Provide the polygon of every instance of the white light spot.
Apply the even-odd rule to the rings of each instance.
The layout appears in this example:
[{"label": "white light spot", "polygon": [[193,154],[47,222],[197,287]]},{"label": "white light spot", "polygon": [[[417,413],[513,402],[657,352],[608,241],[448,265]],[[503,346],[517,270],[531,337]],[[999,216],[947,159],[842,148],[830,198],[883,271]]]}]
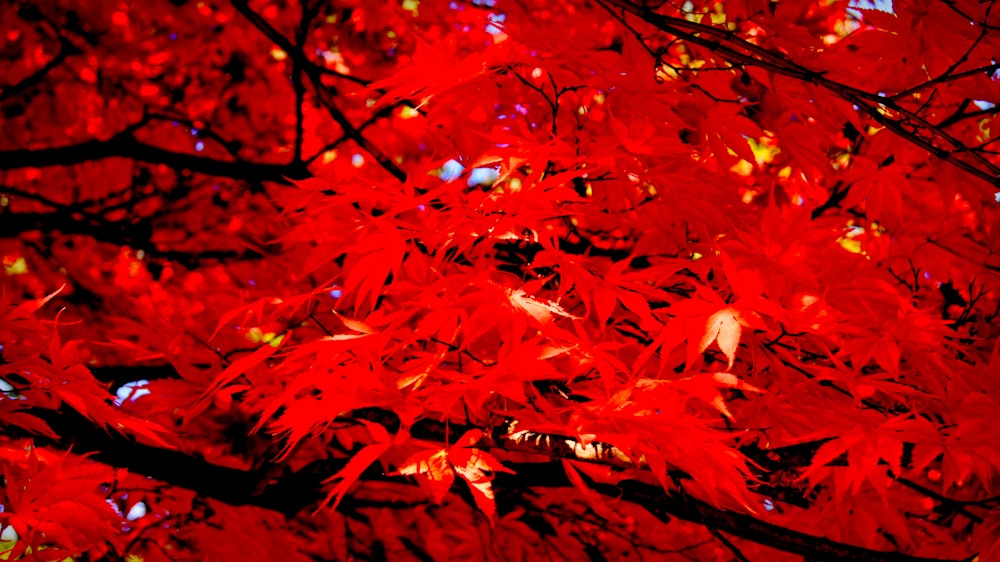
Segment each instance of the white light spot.
[{"label": "white light spot", "polygon": [[[877,10],[891,14],[895,14],[892,0],[851,0],[848,4],[850,8],[873,10]],[[856,10],[851,10],[852,14],[857,17],[862,15]]]},{"label": "white light spot", "polygon": [[7,381],[1,378],[0,379],[0,390],[6,398],[16,400],[26,400],[26,397],[18,393],[16,387],[12,385]]},{"label": "white light spot", "polygon": [[442,181],[449,182],[460,177],[460,176],[464,170],[464,166],[456,160],[453,159],[449,160],[441,167],[439,176]]},{"label": "white light spot", "polygon": [[471,187],[481,185],[491,185],[499,176],[499,171],[493,168],[475,168],[470,174],[466,184]]},{"label": "white light spot", "polygon": [[145,504],[140,501],[133,505],[126,516],[127,521],[135,521],[143,517],[147,514],[147,508]]},{"label": "white light spot", "polygon": [[143,379],[127,383],[118,388],[116,392],[115,404],[119,406],[126,400],[133,402],[140,397],[151,394],[151,391],[145,387],[149,384],[148,380]]}]

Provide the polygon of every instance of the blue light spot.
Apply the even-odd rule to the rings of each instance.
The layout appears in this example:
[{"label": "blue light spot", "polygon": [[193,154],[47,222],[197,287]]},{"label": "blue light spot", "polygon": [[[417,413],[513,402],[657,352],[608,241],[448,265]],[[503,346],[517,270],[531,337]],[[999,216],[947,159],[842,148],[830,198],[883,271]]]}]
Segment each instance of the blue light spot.
[{"label": "blue light spot", "polygon": [[426,210],[426,206],[422,204],[420,205],[418,205],[417,208],[421,212]]},{"label": "blue light spot", "polygon": [[256,282],[254,279],[249,279],[248,282],[249,285],[252,286],[256,286],[257,283]]},{"label": "blue light spot", "polygon": [[925,279],[930,279],[931,275],[930,272],[924,272],[923,276],[924,276]]},{"label": "blue light spot", "polygon": [[176,33],[172,33],[169,35],[169,39],[172,41],[176,40],[177,39],[177,35]]},{"label": "blue light spot", "polygon": [[340,288],[336,288],[329,291],[329,294],[332,298],[337,299],[341,298],[343,296],[343,292]]},{"label": "blue light spot", "polygon": [[198,141],[195,146],[195,150],[200,152],[204,150],[204,144],[202,141]]},{"label": "blue light spot", "polygon": [[495,182],[499,175],[499,171],[493,168],[475,168],[471,173],[467,181],[467,185],[471,187],[481,185],[491,185]]},{"label": "blue light spot", "polygon": [[1000,203],[1000,191],[996,192],[994,197],[996,202]]},{"label": "blue light spot", "polygon": [[766,511],[771,511],[775,509],[775,506],[773,501],[769,498],[765,498],[763,501],[763,505]]},{"label": "blue light spot", "polygon": [[199,130],[195,128],[194,127],[191,131],[192,136],[198,136],[199,134]]},{"label": "blue light spot", "polygon": [[983,100],[976,100],[972,103],[981,110],[986,111],[993,109],[997,104],[987,101]]},{"label": "blue light spot", "polygon": [[452,181],[460,176],[464,170],[464,166],[454,159],[451,159],[442,166],[439,177],[443,181],[448,182]]}]

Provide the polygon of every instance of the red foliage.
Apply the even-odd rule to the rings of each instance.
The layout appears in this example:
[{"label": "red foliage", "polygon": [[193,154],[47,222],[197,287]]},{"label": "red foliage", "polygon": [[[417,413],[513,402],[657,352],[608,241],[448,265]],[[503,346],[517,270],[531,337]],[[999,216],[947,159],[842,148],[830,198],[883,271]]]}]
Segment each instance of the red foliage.
[{"label": "red foliage", "polygon": [[0,463],[0,558],[32,560],[355,560],[368,559],[1000,560],[1000,194],[1000,63],[1000,15],[992,0],[786,1],[294,0],[12,1],[3,5],[0,161]]}]

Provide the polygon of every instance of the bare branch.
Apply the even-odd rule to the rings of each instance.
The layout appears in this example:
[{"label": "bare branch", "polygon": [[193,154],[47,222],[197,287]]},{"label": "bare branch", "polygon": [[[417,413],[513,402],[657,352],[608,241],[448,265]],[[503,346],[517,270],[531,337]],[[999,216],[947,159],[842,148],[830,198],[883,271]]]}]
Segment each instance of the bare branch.
[{"label": "bare branch", "polygon": [[155,164],[164,164],[175,169],[228,178],[251,181],[270,181],[289,185],[291,179],[302,179],[310,175],[303,163],[275,164],[246,162],[237,160],[227,161],[172,151],[144,143],[136,139],[130,131],[125,131],[105,140],[92,140],[73,145],[38,149],[24,149],[0,151],[0,171],[32,167],[66,166],[117,157]]},{"label": "bare branch", "polygon": [[47,74],[60,65],[70,56],[80,54],[80,50],[66,38],[59,36],[60,50],[49,62],[19,82],[15,84],[4,86],[0,89],[0,103],[15,96],[40,83],[44,79]]},{"label": "bare branch", "polygon": [[247,0],[231,0],[232,5],[271,41],[285,52],[305,73],[316,91],[317,97],[328,113],[341,128],[347,136],[373,157],[379,165],[401,182],[406,182],[407,174],[393,160],[365,137],[359,128],[355,127],[346,116],[332,101],[331,94],[323,83],[321,70],[307,58],[302,49],[296,46],[272,26],[259,14],[251,9]]}]

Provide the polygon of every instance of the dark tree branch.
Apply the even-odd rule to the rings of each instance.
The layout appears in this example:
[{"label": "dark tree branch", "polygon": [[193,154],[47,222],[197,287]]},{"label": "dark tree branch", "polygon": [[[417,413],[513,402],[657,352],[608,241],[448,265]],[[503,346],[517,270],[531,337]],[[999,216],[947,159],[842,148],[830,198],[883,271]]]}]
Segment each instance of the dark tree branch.
[{"label": "dark tree branch", "polygon": [[839,207],[840,203],[846,198],[852,185],[844,186],[842,182],[838,181],[833,187],[827,200],[822,204],[811,211],[811,218],[814,220],[820,217],[826,210]]},{"label": "dark tree branch", "polygon": [[[295,136],[293,150],[293,162],[298,163],[302,161],[302,155],[304,132],[304,116],[303,107],[305,95],[305,87],[302,76],[302,57],[292,57],[292,64],[291,81],[295,97]],[[301,52],[305,44],[311,22],[315,12],[304,2],[301,8],[301,14],[300,21],[295,33],[295,49]]]},{"label": "dark tree branch", "polygon": [[[74,454],[90,453],[95,460],[173,485],[189,489],[202,496],[236,506],[254,505],[292,516],[322,500],[321,481],[343,468],[348,459],[314,461],[298,472],[281,471],[241,470],[218,466],[186,454],[144,445],[120,436],[113,436],[94,426],[75,412],[32,411],[47,423],[62,438],[58,443],[36,435],[35,443],[61,449],[71,446]],[[932,562],[932,560],[899,553],[879,551],[845,544],[797,532],[742,514],[716,508],[679,490],[667,493],[661,487],[626,479],[616,485],[589,481],[590,485],[597,493],[639,505],[666,522],[672,517],[701,524],[720,532],[811,558],[859,561],[911,562]],[[572,486],[559,463],[513,464],[515,475],[498,474],[497,485],[515,488]],[[412,427],[411,433],[415,438],[445,443],[444,423],[425,420]],[[399,428],[399,420],[393,413],[376,410],[356,411],[364,419],[376,419],[392,428]],[[364,479],[386,480],[376,462],[363,475]],[[461,428],[452,426],[448,436],[453,439],[462,433]],[[534,454],[550,454],[543,447]],[[345,497],[348,507],[352,499]]]},{"label": "dark tree branch", "polygon": [[[944,120],[938,124],[938,127],[943,128],[949,127],[959,122],[967,119],[1000,113],[1000,106],[994,106],[994,107],[972,111],[965,111],[957,112]],[[968,147],[966,151],[975,151],[979,147]],[[990,143],[994,142],[998,139],[991,139]]]},{"label": "dark tree branch", "polygon": [[184,117],[155,113],[151,113],[146,116],[149,121],[172,122],[183,125],[193,132],[197,129],[197,136],[200,138],[213,140],[235,159],[238,159],[238,154],[242,144],[240,141],[234,141],[228,140],[213,131],[209,124],[198,128],[195,123],[189,119]]},{"label": "dark tree branch", "polygon": [[[981,24],[979,36],[972,42],[962,55],[958,58],[943,72],[939,76],[924,83],[902,91],[891,97],[898,99],[925,88],[956,80],[982,72],[987,72],[991,73],[1000,67],[1000,65],[994,63],[988,66],[970,70],[960,73],[956,73],[957,68],[967,61],[973,52],[982,42],[988,34],[990,28]],[[984,18],[983,22],[988,22],[993,6],[992,2],[985,10]]]},{"label": "dark tree branch", "polygon": [[70,56],[82,53],[79,49],[65,37],[59,36],[60,46],[59,52],[46,64],[19,82],[11,85],[3,86],[0,90],[0,103],[12,97],[20,94],[41,82],[49,72],[60,65]]},{"label": "dark tree branch", "polygon": [[[600,4],[613,13],[612,5],[632,14],[659,30],[709,50],[732,63],[759,67],[777,74],[814,84],[859,107],[875,121],[909,142],[927,151],[936,157],[988,182],[995,187],[1000,187],[1000,168],[981,153],[966,145],[938,125],[930,123],[917,114],[902,107],[893,99],[846,85],[826,77],[824,72],[812,70],[791,60],[784,55],[746,41],[727,30],[660,14],[641,4],[628,0],[602,0]],[[962,154],[973,161],[962,159]]]},{"label": "dark tree branch", "polygon": [[[301,152],[304,122],[302,111],[305,89],[302,77],[303,72],[317,92],[317,98],[344,132],[342,140],[352,140],[373,157],[379,165],[400,181],[405,181],[406,173],[387,155],[365,138],[362,131],[377,119],[385,116],[387,112],[380,112],[357,128],[330,99],[328,89],[322,82],[322,75],[331,73],[308,59],[302,50],[278,32],[249,7],[245,0],[233,0],[234,7],[248,18],[252,24],[289,55],[293,63],[292,81],[296,96],[296,139],[292,162],[285,164],[273,164],[220,160],[168,150],[141,142],[134,137],[135,126],[106,140],[92,140],[68,146],[0,151],[0,170],[7,170],[34,167],[66,166],[116,157],[120,157],[153,164],[165,164],[173,168],[209,175],[256,182],[267,181],[288,184],[289,180],[302,179],[310,176]],[[13,97],[41,81],[47,73],[60,64],[69,56],[81,51],[60,35],[61,51],[49,63],[19,83],[3,87],[0,91],[0,101]],[[302,44],[314,10],[304,9],[303,18],[296,36]]]},{"label": "dark tree branch", "polygon": [[896,99],[906,96],[926,88],[937,86],[941,84],[958,80],[979,74],[984,74],[989,75],[1000,70],[1000,62],[972,69],[961,72],[944,73],[936,78],[923,83],[919,84],[890,96],[891,98]]},{"label": "dark tree branch", "polygon": [[262,258],[261,254],[252,250],[220,249],[206,249],[195,251],[189,251],[161,248],[151,241],[152,226],[147,219],[134,223],[125,221],[111,222],[90,219],[65,209],[55,211],[43,213],[13,213],[4,211],[0,212],[0,239],[15,237],[30,231],[55,232],[86,235],[96,240],[118,245],[126,245],[137,250],[143,250],[150,258],[161,258],[179,263],[190,269],[203,260],[249,260]]},{"label": "dark tree branch", "polygon": [[230,0],[235,9],[245,17],[263,34],[286,53],[305,73],[317,94],[317,98],[345,134],[373,157],[380,166],[401,182],[406,182],[407,174],[393,160],[365,137],[359,128],[355,127],[341,110],[330,100],[330,93],[322,81],[323,73],[319,67],[312,63],[301,49],[296,46],[272,26],[259,14],[251,9],[247,0]]},{"label": "dark tree branch", "polygon": [[[398,106],[405,102],[398,102],[382,108],[355,128],[360,133],[381,119],[389,116]],[[314,155],[306,159],[306,163],[310,164],[327,152],[334,149],[345,142],[352,139],[350,135],[345,133],[323,147]]]},{"label": "dark tree branch", "polygon": [[748,558],[741,552],[737,546],[720,532],[712,527],[708,527],[708,529],[712,535],[728,549],[739,562],[750,562]]},{"label": "dark tree branch", "polygon": [[289,184],[289,180],[309,178],[309,173],[303,163],[275,164],[235,161],[226,161],[189,154],[171,151],[138,141],[131,132],[125,131],[105,140],[92,140],[73,145],[38,149],[23,149],[0,151],[0,170],[7,170],[32,167],[66,166],[117,157],[153,164],[164,164],[174,169],[191,171],[202,174],[256,182],[267,181]]},{"label": "dark tree branch", "polygon": [[[113,389],[126,383],[138,380],[179,379],[180,375],[172,365],[149,365],[145,366],[123,365],[113,365],[115,366],[88,367],[90,371],[98,381],[112,384]],[[209,367],[205,364],[204,368]]]},{"label": "dark tree branch", "polygon": [[876,562],[931,562],[938,559],[923,558],[895,552],[880,551],[849,545],[787,529],[755,518],[751,516],[719,509],[681,492],[667,495],[658,487],[629,480],[621,482],[618,486],[596,484],[595,488],[599,493],[640,505],[662,520],[673,517],[705,525],[709,528],[787,552],[813,559]]}]

